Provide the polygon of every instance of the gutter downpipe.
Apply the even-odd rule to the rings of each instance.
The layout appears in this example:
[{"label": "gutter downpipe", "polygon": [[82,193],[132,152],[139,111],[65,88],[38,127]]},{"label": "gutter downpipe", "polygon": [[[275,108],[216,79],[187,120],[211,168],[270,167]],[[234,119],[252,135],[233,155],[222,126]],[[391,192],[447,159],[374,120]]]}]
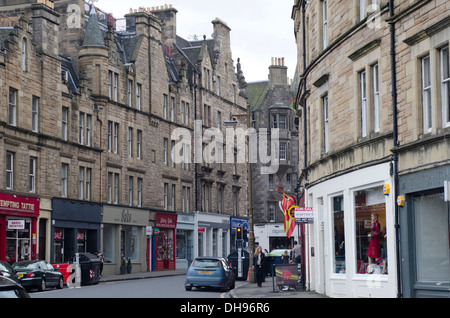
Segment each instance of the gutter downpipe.
[{"label": "gutter downpipe", "polygon": [[[307,206],[306,190],[306,187],[308,183],[307,160],[307,122],[306,113],[307,115],[306,99],[305,95],[307,90],[306,79],[306,37],[305,14],[307,2],[306,0],[302,0],[302,39],[303,51],[302,55],[303,59],[303,93],[301,98],[301,102],[303,107],[303,112],[304,154],[304,167],[303,171],[304,173],[305,187],[303,193],[305,206]],[[309,289],[309,274],[308,277],[308,282],[305,281],[306,277],[305,273],[306,267],[305,229],[305,225],[302,224],[297,226],[299,226],[301,234],[301,250],[302,278],[303,290]],[[297,204],[301,204],[298,201]]]},{"label": "gutter downpipe", "polygon": [[[399,193],[398,157],[398,152],[394,150],[393,157],[393,167],[394,189],[394,197],[395,201],[394,205],[395,213],[395,223],[396,249],[397,280],[397,298],[402,298],[402,286],[401,263],[401,257],[400,250],[401,242],[400,235],[399,212],[399,207],[396,201]],[[394,149],[399,146],[398,135],[398,121],[397,98],[397,88],[396,65],[395,38],[395,20],[390,22],[390,48],[391,64],[392,100],[393,122],[393,137]],[[394,0],[389,0],[389,10],[390,18],[394,17]]]}]

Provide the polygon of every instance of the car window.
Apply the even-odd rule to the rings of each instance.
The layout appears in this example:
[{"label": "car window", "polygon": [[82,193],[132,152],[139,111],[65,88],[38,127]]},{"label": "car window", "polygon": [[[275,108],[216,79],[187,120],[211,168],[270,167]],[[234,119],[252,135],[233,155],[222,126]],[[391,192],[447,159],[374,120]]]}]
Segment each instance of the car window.
[{"label": "car window", "polygon": [[199,267],[216,267],[220,266],[220,261],[216,260],[211,260],[205,259],[207,260],[195,260],[193,265]]},{"label": "car window", "polygon": [[14,264],[13,267],[15,269],[39,269],[39,263],[20,263],[18,264]]},{"label": "car window", "polygon": [[18,290],[2,290],[4,291],[0,291],[0,299],[3,298],[20,298],[20,294]]},{"label": "car window", "polygon": [[53,266],[49,263],[45,263],[47,267],[47,270],[49,270],[53,271],[54,270]]}]

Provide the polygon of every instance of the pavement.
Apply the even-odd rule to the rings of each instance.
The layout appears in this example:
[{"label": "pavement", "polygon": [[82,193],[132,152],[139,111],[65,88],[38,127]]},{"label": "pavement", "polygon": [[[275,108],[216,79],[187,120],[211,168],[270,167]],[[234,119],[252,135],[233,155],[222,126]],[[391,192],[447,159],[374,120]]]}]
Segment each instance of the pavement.
[{"label": "pavement", "polygon": [[[256,283],[252,283],[245,281],[237,281],[235,289],[229,291],[225,296],[227,298],[327,298],[329,297],[311,291],[283,290],[280,291],[275,285],[270,276],[265,278],[265,282],[262,283],[262,287],[258,287]],[[117,281],[134,280],[179,275],[186,275],[187,269],[176,269],[178,270],[153,271],[138,273],[134,273],[119,275],[104,275],[100,280],[101,283]]]}]

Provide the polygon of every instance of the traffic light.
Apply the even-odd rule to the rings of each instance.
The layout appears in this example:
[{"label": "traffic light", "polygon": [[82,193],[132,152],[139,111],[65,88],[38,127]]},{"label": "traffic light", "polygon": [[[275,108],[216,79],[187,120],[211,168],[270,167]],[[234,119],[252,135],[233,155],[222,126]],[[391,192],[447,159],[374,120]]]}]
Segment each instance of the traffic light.
[{"label": "traffic light", "polygon": [[243,240],[243,232],[242,227],[237,227],[236,232],[237,236],[237,240]]}]

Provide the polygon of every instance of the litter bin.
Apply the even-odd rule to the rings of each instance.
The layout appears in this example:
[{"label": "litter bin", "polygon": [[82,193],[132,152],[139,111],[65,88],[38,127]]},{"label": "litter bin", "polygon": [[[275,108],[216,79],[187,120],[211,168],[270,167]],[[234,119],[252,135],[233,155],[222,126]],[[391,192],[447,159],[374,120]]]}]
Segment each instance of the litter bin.
[{"label": "litter bin", "polygon": [[79,253],[79,264],[81,271],[81,285],[85,286],[86,285],[90,285],[99,283],[100,279],[100,267],[101,261],[96,255],[89,253]]},{"label": "litter bin", "polygon": [[230,265],[235,275],[236,280],[246,280],[248,275],[249,265],[249,252],[245,250],[241,249],[241,259],[242,263],[241,264],[242,268],[241,269],[241,273],[239,273],[239,271],[238,250],[235,250],[230,253],[227,258],[228,258],[228,262]]}]

